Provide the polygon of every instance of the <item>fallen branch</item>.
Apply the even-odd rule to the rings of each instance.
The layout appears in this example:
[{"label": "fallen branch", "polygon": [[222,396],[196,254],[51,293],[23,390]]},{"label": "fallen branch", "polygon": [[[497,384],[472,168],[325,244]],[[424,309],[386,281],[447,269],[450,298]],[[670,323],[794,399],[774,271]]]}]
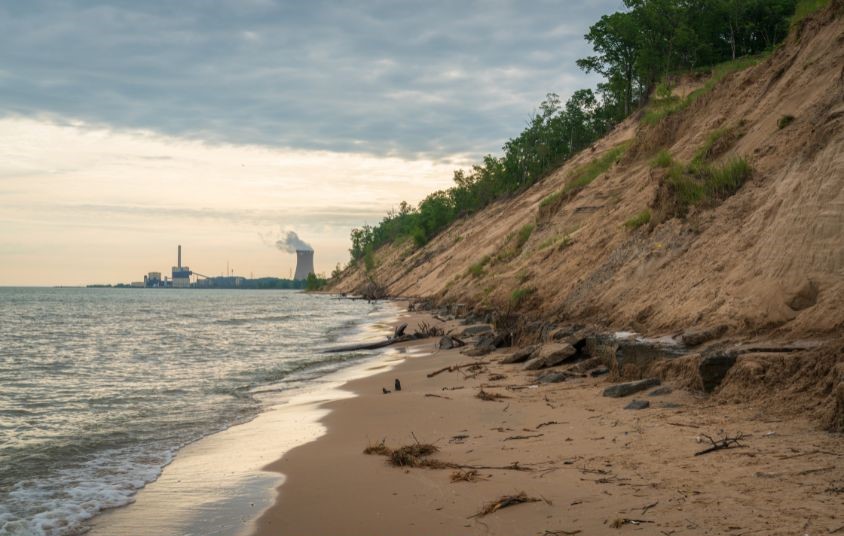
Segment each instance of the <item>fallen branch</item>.
[{"label": "fallen branch", "polygon": [[690,424],[681,423],[673,422],[667,422],[667,424],[674,426],[683,427],[687,427],[697,429],[701,428],[699,427],[701,426]]},{"label": "fallen branch", "polygon": [[613,528],[620,528],[624,525],[629,524],[634,525],[638,525],[644,523],[653,523],[653,521],[637,519],[619,518],[615,520],[609,525]]},{"label": "fallen branch", "polygon": [[449,400],[451,400],[451,398],[446,396],[443,396],[435,394],[426,394],[423,396],[428,397],[439,398]]},{"label": "fallen branch", "polygon": [[479,512],[469,517],[469,518],[482,517],[493,513],[501,509],[519,504],[531,502],[540,502],[542,499],[527,496],[525,492],[521,492],[517,494],[509,496],[504,496],[497,500],[486,504]]},{"label": "fallen branch", "polygon": [[541,437],[545,434],[538,434],[534,435],[521,435],[511,436],[504,439],[504,441],[513,440],[521,440],[533,438]]},{"label": "fallen branch", "polygon": [[641,515],[645,515],[649,509],[650,509],[658,505],[659,501],[656,501],[643,507],[642,510]]},{"label": "fallen branch", "polygon": [[538,425],[536,427],[537,430],[542,427],[551,425],[560,424],[559,422],[555,421],[549,421],[541,423]]},{"label": "fallen branch", "polygon": [[430,373],[426,375],[429,379],[433,377],[444,372],[452,372],[457,371],[462,368],[470,367],[476,365],[489,365],[491,362],[471,362],[473,363],[468,363],[457,365],[448,366]]},{"label": "fallen branch", "polygon": [[724,438],[717,441],[705,434],[700,435],[708,440],[709,440],[712,446],[701,451],[697,452],[693,455],[698,456],[719,450],[727,449],[737,447],[743,447],[740,442],[745,436],[740,432],[737,436],[733,437],[725,436]]}]

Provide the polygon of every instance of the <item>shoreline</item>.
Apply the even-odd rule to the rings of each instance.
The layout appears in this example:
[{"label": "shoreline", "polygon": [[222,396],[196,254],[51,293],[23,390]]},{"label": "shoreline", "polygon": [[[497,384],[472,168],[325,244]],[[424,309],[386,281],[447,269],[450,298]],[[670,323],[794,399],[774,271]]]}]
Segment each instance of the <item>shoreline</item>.
[{"label": "shoreline", "polygon": [[[275,487],[284,481],[282,475],[264,470],[264,466],[291,448],[312,441],[326,431],[319,420],[327,413],[321,406],[326,400],[338,400],[351,395],[342,388],[348,381],[376,373],[407,358],[404,349],[389,348],[383,352],[373,352],[351,364],[302,384],[297,380],[292,388],[283,384],[258,386],[254,392],[264,406],[259,413],[249,420],[203,437],[182,447],[162,470],[158,478],[141,489],[127,505],[101,511],[86,523],[86,534],[108,536],[119,534],[244,534],[249,532],[250,523],[275,502]],[[401,307],[387,302],[374,318],[362,323],[344,337],[352,341],[370,341],[387,335],[401,311]]]},{"label": "shoreline", "polygon": [[[572,378],[561,383],[536,385],[520,365],[500,365],[501,350],[478,359],[459,354],[459,350],[434,350],[435,338],[409,344],[432,349],[430,354],[405,360],[389,372],[354,380],[342,387],[356,396],[320,405],[328,412],[320,421],[328,430],[316,440],[296,447],[265,468],[285,475],[274,504],[252,525],[251,536],[326,534],[346,535],[515,534],[596,534],[619,530],[641,530],[645,534],[813,534],[836,530],[843,524],[844,498],[833,491],[844,482],[844,443],[804,417],[784,419],[753,403],[723,404],[675,387],[659,397],[645,392],[623,399],[600,396],[607,383],[605,377]],[[440,451],[432,456],[444,469],[390,466],[384,456],[363,454],[364,448],[382,443],[392,449],[417,442],[434,444]],[[695,457],[708,444],[702,434],[717,436],[721,433],[744,434],[742,447]],[[502,497],[523,492],[531,501],[481,516],[476,514]],[[476,361],[485,364],[473,373],[446,372],[429,379],[428,374],[441,368]],[[467,479],[451,482],[457,466],[485,467]],[[433,323],[430,314],[404,314],[410,332],[419,321]],[[651,408],[641,411],[623,409],[633,397],[649,401]],[[381,388],[391,389],[395,378],[401,379],[402,391],[382,395]],[[476,398],[480,390],[507,398],[489,401]],[[445,329],[461,329],[458,321],[450,321]],[[501,469],[516,463],[525,471]]]}]

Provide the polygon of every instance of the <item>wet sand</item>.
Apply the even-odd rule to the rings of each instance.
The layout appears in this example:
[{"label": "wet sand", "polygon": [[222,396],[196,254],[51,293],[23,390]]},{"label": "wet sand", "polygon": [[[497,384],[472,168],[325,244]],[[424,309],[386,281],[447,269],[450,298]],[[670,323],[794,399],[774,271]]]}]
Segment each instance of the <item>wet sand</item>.
[{"label": "wet sand", "polygon": [[[638,411],[622,409],[633,397],[614,399],[601,396],[606,379],[586,377],[540,386],[529,385],[533,377],[519,366],[495,363],[506,351],[472,359],[455,350],[435,351],[433,338],[414,344],[432,353],[408,359],[389,372],[352,381],[344,387],[358,396],[324,404],[327,433],[313,442],[293,449],[266,468],[286,475],[276,503],[253,525],[256,536],[491,534],[606,534],[621,531],[660,535],[709,534],[815,534],[844,533],[844,442],[841,437],[819,431],[816,423],[800,419],[783,419],[753,405],[719,405],[703,397],[677,389],[664,396],[635,395],[652,403],[649,409]],[[451,464],[506,467],[516,462],[527,471],[480,469],[475,482],[451,482],[454,469],[400,468],[388,465],[384,456],[362,454],[364,447],[382,442],[393,448],[418,442],[435,444],[441,451],[431,457]],[[720,435],[743,433],[742,447],[694,456],[709,445],[701,434]],[[485,516],[474,516],[489,502],[522,492],[537,501],[510,506]],[[480,372],[445,372],[428,379],[427,374],[445,366],[476,361],[491,363]],[[490,402],[475,397],[481,389],[508,397]],[[382,387],[392,390],[395,377],[401,380],[402,391],[382,395]],[[403,318],[413,326],[424,315]]]}]

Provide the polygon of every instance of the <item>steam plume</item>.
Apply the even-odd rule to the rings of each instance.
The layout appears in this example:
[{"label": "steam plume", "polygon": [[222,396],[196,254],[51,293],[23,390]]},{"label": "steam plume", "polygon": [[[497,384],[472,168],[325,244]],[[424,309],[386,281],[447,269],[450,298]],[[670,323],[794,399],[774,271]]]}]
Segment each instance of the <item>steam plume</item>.
[{"label": "steam plume", "polygon": [[307,243],[301,239],[299,237],[296,232],[291,230],[284,233],[282,237],[275,242],[276,247],[281,250],[290,253],[295,253],[297,250],[302,251],[313,251],[313,248]]}]

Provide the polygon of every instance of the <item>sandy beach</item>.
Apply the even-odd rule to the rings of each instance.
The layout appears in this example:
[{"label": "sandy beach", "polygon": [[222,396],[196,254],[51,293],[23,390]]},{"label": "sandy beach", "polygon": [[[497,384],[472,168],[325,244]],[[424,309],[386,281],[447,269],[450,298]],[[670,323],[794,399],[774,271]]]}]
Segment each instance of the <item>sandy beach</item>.
[{"label": "sandy beach", "polygon": [[[254,525],[255,536],[332,534],[336,535],[525,534],[548,535],[613,533],[617,530],[653,534],[826,534],[844,532],[844,468],[841,438],[819,430],[818,423],[799,417],[786,417],[761,405],[715,403],[702,395],[674,388],[659,396],[650,396],[651,389],[626,398],[601,397],[607,377],[573,378],[557,384],[533,385],[534,375],[521,366],[496,363],[507,352],[500,350],[479,359],[461,355],[460,349],[434,350],[435,338],[412,343],[431,352],[410,358],[389,372],[352,381],[344,387],[358,396],[325,404],[327,433],[315,441],[294,449],[266,468],[286,475],[276,502]],[[385,456],[363,454],[364,448],[382,443],[392,449],[419,443],[435,445],[439,451],[423,458],[442,468],[391,466]],[[710,445],[704,434],[717,438],[742,434],[741,446],[694,456]],[[479,516],[501,498],[523,494],[525,501]],[[477,361],[481,366],[427,376],[446,367]],[[634,398],[650,401],[650,408],[640,411],[623,409]],[[400,320],[414,327],[425,315],[407,314]],[[476,397],[481,390],[502,398],[484,400]],[[394,392],[394,379],[401,380],[402,391]],[[463,329],[453,320],[445,329]],[[452,481],[461,473],[467,480]]]}]

